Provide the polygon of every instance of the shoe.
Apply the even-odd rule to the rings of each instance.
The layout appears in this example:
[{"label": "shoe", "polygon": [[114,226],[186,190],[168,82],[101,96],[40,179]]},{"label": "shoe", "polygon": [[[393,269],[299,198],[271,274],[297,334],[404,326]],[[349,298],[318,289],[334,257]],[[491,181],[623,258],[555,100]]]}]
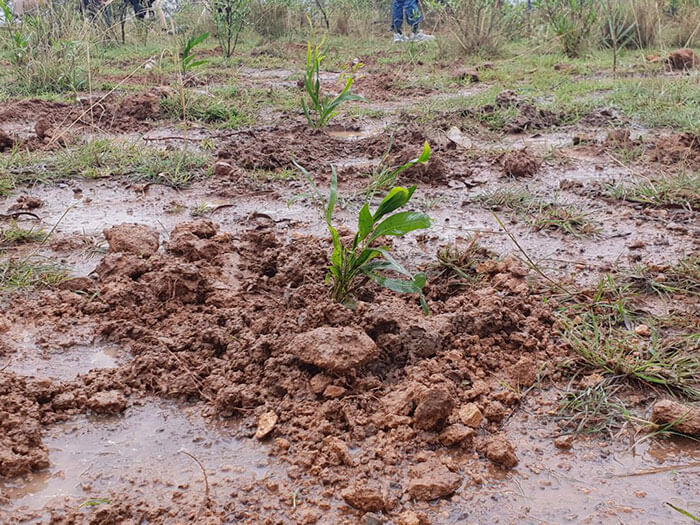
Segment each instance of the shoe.
[{"label": "shoe", "polygon": [[394,36],[393,42],[396,43],[400,42],[404,42],[408,41],[408,38],[404,35],[400,33],[395,33]]},{"label": "shoe", "polygon": [[410,41],[415,42],[425,42],[435,40],[435,36],[433,35],[426,34],[422,31],[417,32],[419,33],[415,33],[410,37]]}]

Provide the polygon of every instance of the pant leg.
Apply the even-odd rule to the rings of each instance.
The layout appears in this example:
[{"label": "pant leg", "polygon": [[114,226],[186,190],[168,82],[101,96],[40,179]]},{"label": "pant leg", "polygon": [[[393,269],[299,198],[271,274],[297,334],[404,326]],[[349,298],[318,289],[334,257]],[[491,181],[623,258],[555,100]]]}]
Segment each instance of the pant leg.
[{"label": "pant leg", "polygon": [[139,0],[128,0],[129,2],[132,6],[134,10],[135,16],[139,19],[144,19],[146,11],[145,10],[141,4]]},{"label": "pant leg", "polygon": [[392,0],[392,30],[397,33],[401,33],[403,23],[405,6],[406,0]]},{"label": "pant leg", "polygon": [[408,0],[405,7],[406,15],[408,22],[412,27],[414,34],[418,31],[419,24],[422,20],[422,15],[420,11],[419,0]]}]

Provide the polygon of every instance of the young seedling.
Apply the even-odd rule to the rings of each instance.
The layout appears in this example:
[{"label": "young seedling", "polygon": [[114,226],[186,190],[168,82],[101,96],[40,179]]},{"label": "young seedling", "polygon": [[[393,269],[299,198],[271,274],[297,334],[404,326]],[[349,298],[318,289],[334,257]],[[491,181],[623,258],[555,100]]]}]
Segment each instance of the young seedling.
[{"label": "young seedling", "polygon": [[[352,73],[345,76],[345,86],[341,93],[335,97],[322,93],[320,79],[320,67],[326,57],[323,49],[325,44],[325,36],[320,43],[315,43],[315,38],[308,42],[307,63],[303,83],[310,102],[302,98],[302,108],[309,124],[313,128],[321,128],[327,125],[337,114],[338,107],[345,102],[356,100],[366,101],[364,97],[353,94],[351,90],[354,80]],[[358,64],[353,70],[354,71],[362,65]]]},{"label": "young seedling", "polygon": [[[358,229],[351,243],[344,243],[333,223],[333,214],[338,198],[338,185],[336,169],[332,168],[330,195],[323,206],[325,219],[333,240],[333,250],[326,280],[331,287],[331,294],[334,300],[342,304],[351,305],[353,294],[371,279],[394,292],[418,294],[424,313],[429,313],[423,291],[426,281],[426,275],[421,272],[414,275],[407,271],[391,254],[389,246],[378,246],[377,242],[383,237],[388,236],[400,237],[412,231],[430,227],[431,219],[424,213],[409,211],[395,212],[408,203],[416,189],[415,185],[408,188],[398,186],[391,189],[374,212],[371,212],[368,200],[359,212]],[[397,169],[403,171],[419,163],[424,164],[430,159],[431,150],[426,141],[422,155]],[[320,194],[307,171],[303,167],[296,165],[311,183],[316,195]],[[392,272],[404,278],[389,277],[385,272]]]}]

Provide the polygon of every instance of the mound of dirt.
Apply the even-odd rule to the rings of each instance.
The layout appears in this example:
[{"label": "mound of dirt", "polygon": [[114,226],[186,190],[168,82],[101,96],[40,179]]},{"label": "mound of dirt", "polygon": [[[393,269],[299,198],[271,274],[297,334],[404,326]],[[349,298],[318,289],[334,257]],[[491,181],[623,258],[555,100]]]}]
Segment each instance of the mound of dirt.
[{"label": "mound of dirt", "polygon": [[162,97],[160,92],[149,91],[141,93],[127,95],[118,105],[118,109],[119,113],[135,119],[139,121],[156,120],[161,116],[161,109],[160,102]]},{"label": "mound of dirt", "polygon": [[517,177],[528,177],[532,176],[538,172],[543,161],[538,157],[531,153],[527,149],[523,149],[510,152],[505,155],[503,159],[503,173],[508,176]]},{"label": "mound of dirt", "polygon": [[160,244],[158,231],[145,225],[124,223],[104,230],[103,232],[109,244],[109,249],[111,253],[127,253],[145,257],[152,255],[157,252]]},{"label": "mound of dirt", "polygon": [[642,144],[640,139],[634,140],[631,137],[631,133],[629,129],[615,129],[610,131],[609,131],[603,145],[608,148],[622,150],[630,150]]},{"label": "mound of dirt", "polygon": [[495,105],[486,105],[479,108],[467,110],[462,112],[463,116],[473,117],[479,118],[496,112],[503,109],[514,108],[518,109],[518,115],[511,118],[505,125],[503,130],[507,133],[521,133],[529,130],[542,129],[559,125],[566,121],[566,114],[562,112],[556,112],[543,108],[539,108],[534,103],[521,99],[513,90],[507,90],[500,93],[497,97]]},{"label": "mound of dirt", "polygon": [[[280,459],[289,464],[288,475],[299,484],[330,487],[352,505],[362,509],[388,509],[400,513],[411,499],[430,500],[449,496],[463,483],[453,463],[433,452],[453,448],[469,452],[492,432],[497,432],[519,401],[519,394],[503,385],[520,384],[523,366],[531,366],[545,376],[554,370],[562,348],[553,341],[553,307],[529,292],[525,270],[513,260],[484,265],[480,285],[442,299],[430,299],[431,317],[425,317],[415,297],[401,296],[371,284],[359,293],[354,311],[331,301],[324,281],[330,242],[310,236],[288,236],[272,227],[260,227],[232,237],[207,220],[178,224],[164,252],[156,252],[147,259],[128,253],[108,253],[101,262],[93,285],[100,293],[86,295],[65,290],[17,299],[8,313],[10,323],[29,318],[49,330],[54,342],[80,328],[131,350],[131,359],[117,368],[95,370],[68,383],[45,381],[41,386],[0,371],[0,407],[10,407],[2,421],[6,462],[2,474],[17,474],[46,466],[46,452],[40,441],[41,426],[76,412],[118,413],[127,406],[131,395],[143,393],[204,403],[209,415],[237,418],[254,434],[262,421],[269,421],[261,436],[271,440]],[[477,446],[476,451],[502,465],[512,466],[514,451],[503,444]],[[470,409],[483,415],[475,430],[463,423]],[[352,489],[370,479],[380,485],[367,492]],[[407,475],[407,484],[391,482]]]},{"label": "mound of dirt", "polygon": [[689,164],[694,167],[700,166],[700,136],[693,133],[686,132],[686,133],[675,134],[658,139],[650,153],[651,160],[666,165],[671,165],[681,163]]},{"label": "mound of dirt", "polygon": [[[270,170],[295,169],[294,160],[314,174],[329,178],[331,164],[342,158],[368,158],[377,162],[384,158],[391,144],[390,165],[400,165],[419,156],[428,137],[422,131],[410,126],[399,130],[391,137],[385,134],[352,141],[319,132],[303,124],[285,127],[269,127],[243,130],[217,152],[218,164],[225,163],[219,172],[226,176],[240,168],[248,170]],[[444,159],[455,153],[442,145],[430,143],[433,147],[433,154],[429,163],[413,167],[401,175],[401,182],[423,182],[437,185],[447,180],[448,167]]]},{"label": "mound of dirt", "polygon": [[699,67],[700,67],[700,59],[691,48],[683,48],[678,50],[677,50],[670,53],[665,62],[666,66],[673,71],[685,71]]}]

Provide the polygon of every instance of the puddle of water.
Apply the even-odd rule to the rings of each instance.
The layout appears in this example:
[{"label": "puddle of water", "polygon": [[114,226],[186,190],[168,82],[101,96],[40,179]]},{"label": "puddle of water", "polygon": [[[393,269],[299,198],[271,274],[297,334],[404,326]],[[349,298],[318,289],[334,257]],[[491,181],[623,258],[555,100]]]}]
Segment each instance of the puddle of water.
[{"label": "puddle of water", "polygon": [[461,491],[459,501],[452,501],[445,513],[445,523],[475,524],[480,523],[546,524],[559,523],[614,524],[651,524],[688,523],[682,516],[668,506],[667,502],[697,513],[700,509],[699,467],[661,470],[665,467],[697,463],[700,459],[700,443],[692,441],[645,441],[631,451],[629,443],[621,441],[610,443],[582,437],[576,440],[572,451],[561,451],[554,446],[552,436],[560,434],[555,426],[519,410],[504,428],[508,437],[516,446],[520,462],[516,469],[508,473],[490,467],[484,485],[466,487]]},{"label": "puddle of water", "polygon": [[122,353],[116,347],[105,347],[98,345],[79,345],[64,349],[43,349],[36,346],[30,345],[19,360],[13,360],[6,369],[19,375],[58,380],[70,380],[93,369],[115,368],[119,365],[118,360]]},{"label": "puddle of water", "polygon": [[207,424],[194,407],[184,407],[148,400],[141,405],[130,407],[123,416],[111,418],[91,418],[81,417],[50,429],[42,440],[49,450],[50,469],[9,482],[0,482],[0,492],[12,499],[12,508],[32,511],[41,509],[50,502],[61,502],[67,497],[79,502],[91,498],[107,497],[110,492],[133,492],[135,486],[150,494],[156,501],[179,486],[188,486],[190,491],[204,490],[202,473],[198,465],[181,450],[190,453],[201,462],[206,471],[213,496],[225,498],[238,482],[251,482],[275,475],[281,476],[279,469],[271,469],[264,447],[251,439],[239,440],[229,432]]},{"label": "puddle of water", "polygon": [[327,134],[333,137],[351,141],[354,140],[358,140],[378,135],[383,129],[379,127],[375,127],[355,129],[350,129],[339,127],[335,128],[331,128],[327,130]]}]

